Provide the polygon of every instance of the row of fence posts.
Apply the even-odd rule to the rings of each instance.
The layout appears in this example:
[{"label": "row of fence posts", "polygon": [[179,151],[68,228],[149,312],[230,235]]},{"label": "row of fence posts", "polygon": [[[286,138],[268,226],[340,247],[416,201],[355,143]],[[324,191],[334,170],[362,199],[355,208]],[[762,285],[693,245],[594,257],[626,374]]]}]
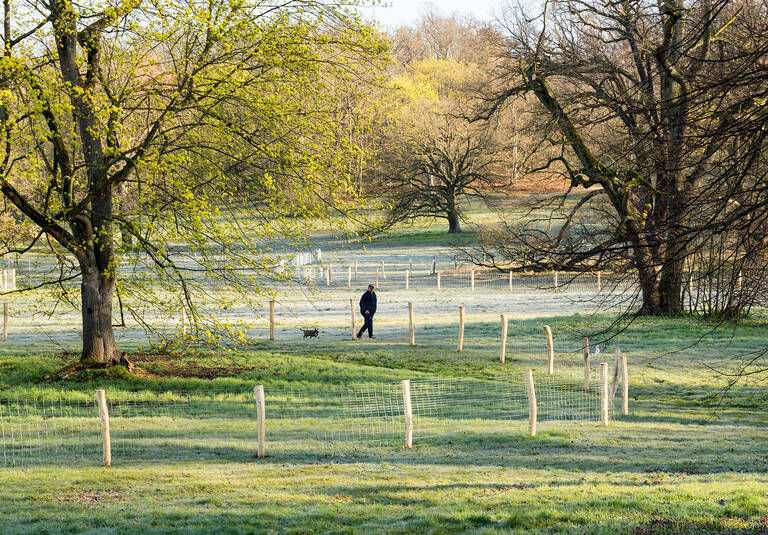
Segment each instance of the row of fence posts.
[{"label": "row of fence posts", "polygon": [[[112,462],[109,412],[107,407],[105,390],[101,389],[96,392],[96,397],[101,427],[103,465],[110,466]],[[256,385],[253,390],[256,402],[258,443],[257,448],[257,456],[262,459],[266,454],[266,413],[265,390],[263,385]],[[414,428],[411,396],[410,379],[401,380],[403,403],[403,414],[405,422],[405,431],[404,444],[406,448],[413,448],[413,432]],[[534,381],[533,370],[528,368],[524,374],[529,411],[529,436],[536,436],[538,408]],[[609,404],[611,396],[608,384],[608,363],[601,363],[600,386],[601,405],[600,403],[601,424],[606,427],[609,422]],[[622,415],[628,415],[628,375],[625,356],[620,356],[622,371],[623,394]]]},{"label": "row of fence posts", "polygon": [[[544,328],[547,346],[547,373],[551,376],[554,372],[554,344],[552,332],[550,325],[545,325]],[[590,384],[590,353],[589,340],[585,337],[582,342],[582,351],[584,363],[584,390],[589,392]],[[505,364],[506,360],[506,347],[508,332],[508,320],[506,314],[501,314],[500,363]],[[415,346],[415,315],[413,302],[408,302],[409,345]],[[462,353],[464,344],[465,314],[465,308],[462,304],[459,308],[459,330],[457,351]],[[356,316],[355,299],[349,298],[351,339],[356,341]],[[275,300],[269,302],[270,341],[275,341]],[[626,374],[626,357],[622,356],[618,348],[616,351],[617,357],[616,370],[614,384],[618,379],[618,370],[621,364]]]},{"label": "row of fence posts", "polygon": [[[358,263],[356,260],[353,265],[347,266],[347,287],[351,289],[353,281],[357,282],[359,280],[358,273]],[[378,288],[380,279],[387,281],[384,261],[381,261],[381,266],[376,268],[374,285]],[[436,271],[436,260],[433,260],[432,269],[432,275],[436,275],[436,288],[442,291],[442,277],[443,271]],[[331,262],[325,269],[326,286],[330,286],[334,283],[333,274],[333,266]],[[409,289],[412,275],[412,260],[410,260],[408,269],[405,273],[405,290]],[[555,292],[559,291],[559,272],[555,271],[553,274],[553,288]],[[470,285],[471,291],[475,291],[475,271],[473,268],[470,272]],[[598,293],[602,291],[601,272],[597,271],[597,289]],[[513,292],[513,272],[509,271],[509,289]]]},{"label": "row of fence posts", "polygon": [[[545,324],[544,328],[547,345],[548,374],[552,375],[554,370],[554,345],[551,327]],[[501,314],[500,361],[504,365],[506,358],[506,345],[508,330],[508,320],[506,314]],[[582,345],[584,364],[585,391],[589,389],[590,360],[589,340],[584,337]],[[465,316],[465,308],[462,304],[459,308],[459,330],[457,351],[462,353],[464,344]],[[415,315],[413,302],[408,302],[409,345],[415,346]],[[269,305],[269,341],[275,341],[275,300],[270,300]],[[356,317],[355,298],[349,298],[351,338],[356,340]]]}]

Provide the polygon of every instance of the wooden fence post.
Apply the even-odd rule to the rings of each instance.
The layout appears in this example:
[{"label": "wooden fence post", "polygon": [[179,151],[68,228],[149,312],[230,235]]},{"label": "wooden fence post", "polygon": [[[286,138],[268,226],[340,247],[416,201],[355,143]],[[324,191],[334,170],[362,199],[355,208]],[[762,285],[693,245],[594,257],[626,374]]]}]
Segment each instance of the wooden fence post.
[{"label": "wooden fence post", "polygon": [[354,263],[354,280],[357,281],[358,281],[358,263],[356,260]]},{"label": "wooden fence post", "polygon": [[459,307],[459,335],[458,348],[458,352],[463,352],[464,334],[465,317],[464,314],[464,307],[463,305]]},{"label": "wooden fence post", "polygon": [[441,290],[441,272],[438,271],[437,274],[437,290]]},{"label": "wooden fence post", "polygon": [[181,313],[181,318],[182,336],[186,338],[187,332],[187,316],[186,311],[183,305],[182,304]]},{"label": "wooden fence post", "polygon": [[553,277],[554,291],[557,292],[559,287],[558,273],[559,272],[555,271]]},{"label": "wooden fence post", "polygon": [[432,274],[434,274],[437,272],[436,267],[436,257],[433,257],[432,268]]},{"label": "wooden fence post", "polygon": [[608,426],[608,407],[609,409],[608,400],[608,363],[603,363],[601,363],[601,373],[600,377],[601,383],[600,393],[601,397],[601,422],[603,426]]},{"label": "wooden fence post", "polygon": [[553,375],[554,361],[554,352],[553,339],[551,330],[550,326],[546,325],[545,324],[544,328],[547,340],[548,358],[548,375]]},{"label": "wooden fence post", "polygon": [[588,338],[583,338],[583,347],[584,369],[584,387],[585,391],[589,391],[590,371],[590,355],[589,342]]},{"label": "wooden fence post", "polygon": [[405,421],[405,448],[412,448],[413,428],[413,421],[410,386],[410,379],[401,380]]},{"label": "wooden fence post", "polygon": [[7,341],[8,335],[9,311],[9,306],[7,302],[3,302],[3,342]]},{"label": "wooden fence post", "polygon": [[509,289],[511,293],[513,290],[513,274],[511,270],[509,273]]},{"label": "wooden fence post", "polygon": [[507,336],[507,316],[504,314],[500,315],[502,325],[501,334],[500,362],[503,364],[505,363],[506,348]]},{"label": "wooden fence post", "polygon": [[406,271],[405,274],[405,289],[408,290],[409,288],[409,282],[410,276],[409,271]]},{"label": "wooden fence post", "polygon": [[270,334],[270,341],[275,341],[275,301],[270,299],[269,306],[269,312]]},{"label": "wooden fence post", "polygon": [[628,382],[628,376],[627,359],[625,355],[621,355],[622,379],[622,415],[629,415],[628,406],[629,399]]},{"label": "wooden fence post", "polygon": [[[16,268],[12,268],[11,271],[11,290],[16,290]],[[739,280],[741,280],[740,277]]]},{"label": "wooden fence post", "polygon": [[379,283],[379,276],[380,274],[378,266],[376,269],[375,284],[376,289],[378,289]]},{"label": "wooden fence post", "polygon": [[598,271],[597,276],[597,292],[600,293],[601,291],[601,271]]},{"label": "wooden fence post", "polygon": [[471,270],[471,291],[473,291],[474,293],[475,287],[475,269]]},{"label": "wooden fence post", "polygon": [[356,340],[355,309],[354,300],[355,299],[351,298],[349,300],[350,304],[351,322],[351,332],[352,340]]},{"label": "wooden fence post", "polygon": [[384,265],[384,261],[382,259],[381,264],[381,271],[383,280],[386,281],[387,279],[387,278]]},{"label": "wooden fence post", "polygon": [[533,370],[528,369],[525,373],[526,390],[529,404],[529,434],[532,438],[536,436],[537,417],[537,406],[534,383],[533,376]]},{"label": "wooden fence post", "polygon": [[352,269],[351,266],[348,266],[348,288],[351,288],[352,272],[351,273]]},{"label": "wooden fence post", "polygon": [[413,262],[412,258],[409,258],[409,274],[412,275],[413,266]]},{"label": "wooden fence post", "polygon": [[414,311],[414,307],[412,302],[408,302],[409,322],[409,329],[410,345],[415,347],[415,328]]},{"label": "wooden fence post", "polygon": [[331,278],[330,267],[327,267],[325,271],[326,275],[326,286],[330,286],[331,284]]},{"label": "wooden fence post", "polygon": [[254,392],[256,399],[257,420],[258,432],[258,439],[257,454],[258,458],[264,458],[265,454],[266,423],[265,420],[265,397],[263,385],[258,385],[254,387]]},{"label": "wooden fence post", "polygon": [[111,466],[111,442],[108,407],[106,403],[105,390],[97,390],[97,401],[101,425],[103,449],[103,461],[105,466]]}]

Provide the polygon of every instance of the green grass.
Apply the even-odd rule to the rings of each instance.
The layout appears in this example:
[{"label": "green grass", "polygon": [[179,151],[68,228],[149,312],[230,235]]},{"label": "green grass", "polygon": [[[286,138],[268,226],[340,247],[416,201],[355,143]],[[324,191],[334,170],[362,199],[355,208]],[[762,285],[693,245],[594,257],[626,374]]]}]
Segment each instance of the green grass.
[{"label": "green grass", "polygon": [[392,232],[385,236],[379,237],[375,239],[376,245],[385,246],[403,245],[438,246],[459,246],[471,244],[476,240],[478,231],[474,227],[469,227],[458,234],[449,234],[442,228],[433,231],[413,230],[397,230]]},{"label": "green grass", "polygon": [[[393,444],[327,443],[313,439],[268,443],[266,459],[255,459],[255,423],[242,413],[209,421],[157,419],[158,438],[142,451],[120,441],[121,423],[114,421],[114,467],[98,467],[99,444],[92,444],[89,462],[68,463],[54,456],[27,469],[0,469],[0,534],[143,534],[147,533],[404,534],[512,533],[669,534],[717,533],[739,535],[768,532],[768,455],[766,397],[758,379],[739,383],[723,397],[727,376],[742,355],[765,348],[768,324],[760,318],[737,325],[720,326],[680,318],[639,320],[612,340],[593,337],[603,352],[592,359],[593,371],[618,348],[628,356],[630,371],[630,416],[614,418],[606,429],[595,422],[541,422],[536,438],[527,437],[527,422],[498,420],[470,423],[474,430],[440,438],[416,434],[412,451]],[[76,348],[76,315],[29,318],[12,316],[11,339],[0,347],[0,398],[11,395],[50,402],[62,395],[92,401],[96,389],[106,387],[111,398],[151,399],[152,392],[185,391],[195,400],[223,391],[249,392],[256,384],[264,384],[268,395],[289,387],[314,393],[354,386],[372,388],[405,379],[474,377],[515,382],[531,367],[537,379],[545,374],[543,325],[550,325],[555,335],[557,372],[576,379],[581,375],[580,336],[601,331],[611,323],[610,315],[574,315],[548,296],[524,300],[501,293],[470,296],[465,288],[445,290],[437,297],[428,289],[409,292],[384,288],[380,295],[382,311],[377,320],[378,341],[346,341],[348,290],[334,289],[292,315],[279,303],[278,340],[237,351],[189,353],[161,358],[130,355],[146,374],[138,378],[92,376],[58,383],[42,382],[43,375],[76,359],[58,352],[57,347]],[[369,246],[375,253],[447,257],[450,244],[471,242],[477,234],[470,224],[460,237],[446,234],[442,222],[398,229]],[[507,364],[498,363],[498,313],[505,306],[519,313],[510,320]],[[456,353],[456,304],[467,304],[466,350]],[[404,301],[417,302],[417,347],[408,346]],[[324,326],[320,340],[298,341],[297,324]],[[473,205],[466,210],[472,223],[494,221],[494,214]],[[13,303],[12,311],[46,307],[20,295]],[[138,334],[121,339],[121,348],[133,350],[144,342]],[[268,409],[268,440],[282,425]],[[166,424],[174,427],[164,439],[159,431]],[[227,440],[227,425],[238,440]],[[256,334],[264,339],[263,319]],[[49,330],[61,336],[44,338]]]},{"label": "green grass", "polygon": [[[738,326],[707,336],[711,326],[685,320],[645,320],[632,325],[619,340],[631,363],[631,416],[613,421],[607,429],[591,422],[542,423],[536,439],[525,436],[525,422],[499,422],[495,428],[445,441],[418,443],[409,451],[394,447],[333,449],[321,443],[283,452],[273,443],[266,459],[257,460],[246,450],[223,461],[186,459],[157,462],[116,458],[115,467],[47,467],[0,471],[0,533],[704,533],[756,533],[758,520],[768,514],[768,444],[765,440],[766,418],[759,392],[746,384],[738,387],[715,414],[724,378],[700,365],[724,366],[729,354],[763,345],[765,325]],[[110,391],[248,389],[259,382],[272,389],[298,384],[313,390],[329,383],[368,385],[421,375],[516,377],[527,367],[542,368],[541,354],[525,349],[543,320],[524,320],[511,333],[509,363],[504,367],[497,363],[491,323],[468,324],[466,352],[455,352],[452,327],[442,326],[420,332],[419,346],[412,348],[395,339],[361,343],[334,341],[265,344],[254,350],[215,355],[187,355],[169,360],[138,361],[156,377],[110,383]],[[42,374],[65,362],[50,353],[2,356],[2,387],[39,397],[58,389],[90,396],[104,382],[37,383]],[[610,319],[575,316],[546,319],[556,333],[574,332]],[[581,365],[576,355],[558,354],[557,366],[577,375]],[[705,340],[690,349],[670,354],[667,350],[703,336]]]}]

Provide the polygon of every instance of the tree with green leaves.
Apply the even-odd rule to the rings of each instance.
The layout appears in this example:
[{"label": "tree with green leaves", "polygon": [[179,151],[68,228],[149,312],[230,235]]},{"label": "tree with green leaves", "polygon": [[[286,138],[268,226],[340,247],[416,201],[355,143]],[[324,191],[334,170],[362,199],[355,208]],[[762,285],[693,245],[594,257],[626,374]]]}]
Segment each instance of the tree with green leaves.
[{"label": "tree with green leaves", "polygon": [[[358,154],[337,139],[345,133],[334,120],[338,80],[354,75],[349,65],[377,66],[387,48],[375,31],[359,19],[353,5],[304,0],[267,4],[257,1],[224,2],[160,0],[74,3],[69,0],[18,2],[4,0],[4,50],[0,63],[0,186],[7,213],[32,233],[31,239],[6,241],[5,254],[44,251],[60,264],[59,275],[39,285],[53,288],[82,310],[82,360],[108,365],[120,361],[113,329],[113,302],[115,294],[133,317],[153,330],[141,311],[147,307],[188,308],[194,320],[202,320],[194,303],[205,278],[217,279],[235,295],[263,293],[266,279],[285,277],[273,252],[277,238],[288,244],[302,240],[307,226],[300,224],[358,204],[347,161]],[[80,281],[80,303],[71,298],[73,279]],[[221,293],[217,298],[225,308],[230,298]],[[114,240],[118,226],[124,240]]]},{"label": "tree with green leaves", "polygon": [[488,47],[488,36],[478,22],[427,13],[417,29],[401,29],[396,34],[394,47],[401,64],[389,81],[389,112],[382,130],[377,170],[382,190],[390,201],[388,220],[390,225],[424,216],[447,219],[449,234],[462,232],[462,203],[472,197],[483,198],[490,190],[510,184],[513,173],[513,153],[514,139],[497,126],[510,121],[510,114],[497,115],[493,121],[473,122],[466,117],[474,88],[487,74],[484,52]]}]

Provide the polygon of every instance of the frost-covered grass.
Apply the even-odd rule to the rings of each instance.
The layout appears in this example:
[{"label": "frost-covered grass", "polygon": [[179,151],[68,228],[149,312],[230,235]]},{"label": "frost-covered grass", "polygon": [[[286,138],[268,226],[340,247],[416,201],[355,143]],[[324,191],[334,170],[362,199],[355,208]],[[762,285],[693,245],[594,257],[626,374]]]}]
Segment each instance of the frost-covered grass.
[{"label": "frost-covered grass", "polygon": [[[255,441],[228,442],[218,427],[203,444],[193,434],[205,435],[203,426],[231,426],[238,436],[249,436],[247,417],[202,422],[187,438],[194,449],[209,452],[201,457],[169,453],[168,460],[134,457],[116,441],[114,467],[50,462],[34,468],[0,470],[0,533],[552,533],[762,533],[768,511],[768,456],[766,399],[758,379],[737,385],[721,400],[728,377],[721,374],[766,345],[766,324],[758,319],[713,330],[713,325],[680,318],[638,320],[612,340],[593,335],[593,374],[602,360],[612,363],[616,347],[628,356],[630,373],[630,417],[616,417],[606,429],[595,422],[542,422],[535,438],[527,437],[525,421],[489,421],[447,440],[427,441],[415,433],[413,449],[350,442],[341,446],[311,440],[269,445],[266,459],[255,459]],[[134,351],[147,342],[135,324],[122,331],[121,344],[146,373],[137,379],[95,377],[85,382],[40,383],[41,376],[75,359],[61,352],[77,350],[77,314],[69,312],[47,317],[27,313],[45,306],[31,297],[15,297],[9,341],[0,347],[0,396],[9,392],[31,399],[54,399],[62,393],[90,400],[97,388],[106,387],[112,397],[146,397],[148,391],[187,391],[203,397],[215,391],[249,392],[255,384],[264,384],[268,393],[288,388],[315,391],[352,384],[368,388],[402,379],[475,377],[516,382],[529,367],[537,378],[545,374],[546,347],[543,324],[553,327],[558,372],[577,378],[581,372],[580,337],[605,329],[614,313],[594,314],[589,283],[579,291],[509,290],[501,284],[470,290],[468,279],[448,284],[438,293],[425,273],[433,255],[445,269],[452,268],[452,254],[446,245],[420,237],[415,247],[406,240],[371,245],[366,251],[328,251],[337,267],[360,261],[361,275],[354,288],[346,289],[346,267],[335,276],[344,283],[332,288],[286,290],[277,297],[277,341],[268,343],[265,310],[227,310],[227,318],[253,320],[254,344],[244,349],[194,352],[154,359]],[[402,269],[412,257],[426,277],[406,292],[403,281],[392,275],[379,292],[376,340],[350,341],[349,298],[356,300],[381,259]],[[506,365],[499,364],[499,314],[507,313],[510,323]],[[464,305],[467,320],[464,352],[457,353],[458,305]],[[416,347],[408,345],[407,302],[416,303]],[[319,327],[320,339],[303,341],[298,327]],[[195,428],[194,417],[184,423]]]},{"label": "frost-covered grass", "polygon": [[[741,386],[715,413],[724,378],[705,366],[726,366],[725,356],[764,344],[764,325],[746,325],[707,338],[709,326],[681,320],[648,320],[635,324],[622,336],[622,350],[630,357],[631,416],[617,419],[606,429],[593,422],[541,423],[537,438],[525,437],[525,422],[499,422],[448,441],[420,442],[417,433],[414,450],[353,444],[342,451],[311,441],[283,450],[271,444],[266,460],[254,459],[255,443],[216,461],[215,456],[159,462],[116,456],[114,468],[52,466],[19,470],[0,469],[4,483],[0,488],[0,532],[9,533],[527,533],[532,532],[637,533],[756,533],[755,521],[768,513],[768,444],[765,440],[766,417],[759,388]],[[408,377],[469,375],[516,378],[528,366],[543,376],[544,356],[528,347],[543,320],[552,325],[554,332],[574,332],[608,318],[556,317],[522,320],[510,332],[510,350],[506,366],[497,363],[497,322],[468,321],[466,350],[460,354],[454,350],[455,326],[444,320],[421,328],[415,349],[394,327],[375,341],[317,340],[282,340],[246,351],[181,356],[168,360],[136,360],[155,377],[109,383],[112,392],[140,390],[246,390],[263,383],[267,390],[295,386],[316,390],[327,384],[371,385]],[[32,349],[23,355],[5,352],[0,361],[4,386],[39,397],[50,391],[82,392],[86,398],[105,382],[50,384],[36,382],[43,373],[64,364],[60,357]],[[578,374],[581,364],[578,355],[558,354],[556,364]],[[690,349],[670,354],[669,348],[703,335],[704,341]],[[227,445],[223,442],[204,444],[212,450]],[[242,418],[232,418],[231,426],[243,426]]]}]

